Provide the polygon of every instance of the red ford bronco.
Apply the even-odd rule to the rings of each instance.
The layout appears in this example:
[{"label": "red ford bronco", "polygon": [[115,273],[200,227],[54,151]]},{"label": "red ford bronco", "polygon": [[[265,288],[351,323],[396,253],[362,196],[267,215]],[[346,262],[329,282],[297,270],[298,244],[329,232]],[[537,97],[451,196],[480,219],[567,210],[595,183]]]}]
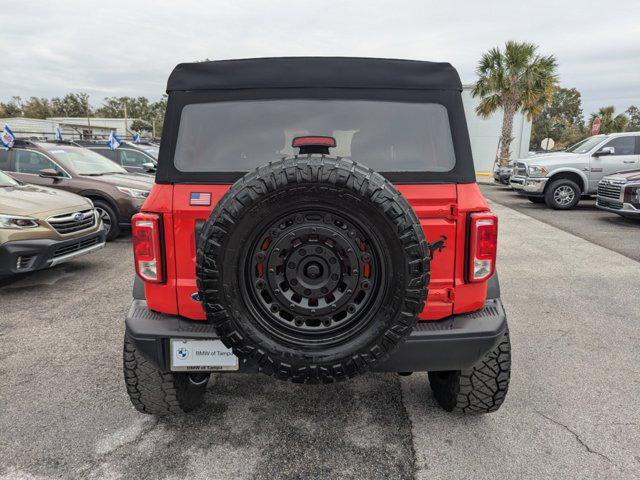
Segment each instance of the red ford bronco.
[{"label": "red ford bronco", "polygon": [[426,371],[435,397],[444,410],[483,413],[497,410],[505,399],[510,376],[510,341],[496,273],[497,218],[489,209],[476,183],[458,72],[448,63],[359,58],[265,58],[177,65],[166,87],[169,95],[155,185],[132,225],[137,278],[124,340],[124,374],[130,400],[138,411],[158,415],[191,411],[202,403],[210,372],[261,372],[282,380],[313,384],[344,380],[369,371],[400,372]]}]

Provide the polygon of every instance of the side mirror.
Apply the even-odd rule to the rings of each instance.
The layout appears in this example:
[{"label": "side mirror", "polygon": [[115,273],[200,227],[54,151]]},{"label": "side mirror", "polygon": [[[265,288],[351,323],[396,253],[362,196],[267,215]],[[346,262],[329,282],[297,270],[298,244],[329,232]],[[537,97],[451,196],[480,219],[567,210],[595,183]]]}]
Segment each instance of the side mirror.
[{"label": "side mirror", "polygon": [[156,170],[156,166],[154,163],[148,162],[150,163],[143,163],[142,166],[147,172],[155,172]]},{"label": "side mirror", "polygon": [[55,170],[56,169],[50,168],[46,168],[39,171],[39,176],[42,177],[49,178],[53,178],[62,177],[62,173]]},{"label": "side mirror", "polygon": [[613,155],[615,154],[615,148],[613,147],[604,147],[594,153],[594,156],[598,157],[602,156]]}]

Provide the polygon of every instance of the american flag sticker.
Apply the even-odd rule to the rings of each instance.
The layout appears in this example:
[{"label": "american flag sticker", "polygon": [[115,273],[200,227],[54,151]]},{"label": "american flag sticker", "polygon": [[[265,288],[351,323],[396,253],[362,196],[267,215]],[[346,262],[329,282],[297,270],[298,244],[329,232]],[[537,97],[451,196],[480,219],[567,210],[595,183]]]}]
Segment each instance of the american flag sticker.
[{"label": "american flag sticker", "polygon": [[201,192],[190,192],[190,206],[211,206],[211,193]]}]

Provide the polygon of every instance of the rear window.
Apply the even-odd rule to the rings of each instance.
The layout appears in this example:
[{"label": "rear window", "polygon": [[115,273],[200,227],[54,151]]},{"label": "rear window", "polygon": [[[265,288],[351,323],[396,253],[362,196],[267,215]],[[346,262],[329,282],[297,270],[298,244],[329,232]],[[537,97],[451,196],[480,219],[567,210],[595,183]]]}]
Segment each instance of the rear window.
[{"label": "rear window", "polygon": [[176,168],[184,172],[241,172],[250,170],[261,164],[298,153],[290,144],[295,137],[309,135],[326,135],[336,138],[337,147],[330,149],[331,155],[353,159],[381,172],[449,172],[456,164],[447,110],[443,105],[432,103],[411,103],[353,100],[314,100],[288,99],[278,100],[244,101],[191,104],[184,107],[181,116],[174,161]]}]

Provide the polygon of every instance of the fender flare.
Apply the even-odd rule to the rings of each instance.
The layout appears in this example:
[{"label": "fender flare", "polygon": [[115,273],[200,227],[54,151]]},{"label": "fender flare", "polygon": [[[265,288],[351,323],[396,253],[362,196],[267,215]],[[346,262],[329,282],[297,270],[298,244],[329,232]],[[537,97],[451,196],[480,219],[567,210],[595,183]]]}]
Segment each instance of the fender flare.
[{"label": "fender flare", "polygon": [[549,181],[552,181],[555,176],[562,173],[571,173],[576,174],[582,179],[583,183],[583,193],[587,191],[589,186],[589,181],[588,177],[585,172],[576,168],[564,167],[559,169],[551,171],[551,175],[548,176]]}]

